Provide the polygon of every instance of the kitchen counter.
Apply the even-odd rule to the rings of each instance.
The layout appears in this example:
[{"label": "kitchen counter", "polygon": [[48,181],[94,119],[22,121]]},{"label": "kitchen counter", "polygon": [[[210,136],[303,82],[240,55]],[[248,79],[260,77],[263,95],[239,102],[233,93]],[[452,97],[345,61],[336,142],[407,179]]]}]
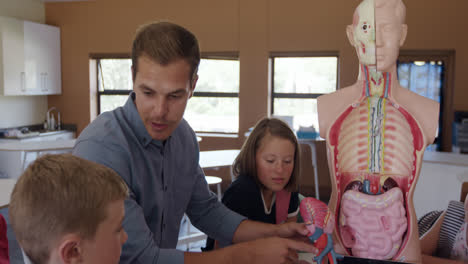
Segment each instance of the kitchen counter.
[{"label": "kitchen counter", "polygon": [[54,133],[47,133],[43,136],[35,136],[16,139],[0,139],[0,177],[15,179],[19,177],[26,167],[38,157],[44,154],[48,154],[71,153],[76,141],[74,132],[65,130],[63,131],[54,131]]},{"label": "kitchen counter", "polygon": [[77,139],[61,139],[59,140],[37,141],[23,142],[19,141],[5,142],[0,142],[0,151],[29,151],[27,152],[36,151],[59,150],[72,149]]},{"label": "kitchen counter", "polygon": [[450,165],[463,166],[467,166],[468,168],[468,155],[466,154],[462,154],[446,152],[440,152],[426,151],[423,158],[423,162],[433,163],[437,163]]},{"label": "kitchen counter", "polygon": [[462,183],[468,181],[468,155],[462,154],[443,152],[434,152],[426,151],[424,155],[420,174],[418,182],[416,186],[413,199],[417,216],[419,218],[425,214],[433,210],[445,210],[451,200],[460,201]]}]

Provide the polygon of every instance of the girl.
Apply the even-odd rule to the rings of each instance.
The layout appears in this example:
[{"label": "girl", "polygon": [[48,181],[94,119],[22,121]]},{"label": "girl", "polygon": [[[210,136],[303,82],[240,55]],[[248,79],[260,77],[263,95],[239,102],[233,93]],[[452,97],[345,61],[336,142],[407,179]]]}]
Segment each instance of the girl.
[{"label": "girl", "polygon": [[[222,201],[227,207],[251,220],[259,221],[267,223],[278,224],[285,221],[296,221],[296,216],[299,210],[299,198],[297,192],[290,193],[296,190],[296,185],[299,175],[299,155],[300,151],[296,136],[286,123],[278,119],[272,118],[265,118],[258,122],[243,146],[233,165],[233,172],[237,179],[229,187],[224,194]],[[208,237],[206,250],[212,250],[214,241]]]}]

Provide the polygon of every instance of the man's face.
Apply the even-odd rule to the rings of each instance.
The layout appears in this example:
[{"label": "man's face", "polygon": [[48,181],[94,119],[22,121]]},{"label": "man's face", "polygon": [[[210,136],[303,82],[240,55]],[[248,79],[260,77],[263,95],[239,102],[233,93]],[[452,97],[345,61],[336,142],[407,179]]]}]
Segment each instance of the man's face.
[{"label": "man's face", "polygon": [[165,66],[159,64],[155,62],[148,57],[144,55],[138,58],[138,71],[135,78],[133,88],[136,95],[135,102],[136,107],[145,127],[152,139],[159,140],[166,140],[176,128],[183,117],[187,102],[193,92],[196,81],[190,82],[190,67],[188,63],[182,59],[172,62]]},{"label": "man's face", "polygon": [[353,30],[354,44],[360,63],[369,66],[375,66],[376,62],[375,45],[375,5],[374,0],[365,0],[360,4],[355,13],[353,19]]},{"label": "man's face", "polygon": [[119,263],[122,246],[126,241],[128,237],[122,226],[122,224],[124,217],[124,200],[119,200],[110,203],[107,207],[106,218],[104,221],[99,224],[94,238],[90,240],[82,240],[82,259],[84,263],[109,264],[115,264]]},{"label": "man's face", "polygon": [[402,31],[404,26],[401,20],[396,13],[396,0],[387,1],[389,0],[376,0],[376,49],[377,71],[384,72],[388,72],[396,64],[398,57],[402,39]]}]

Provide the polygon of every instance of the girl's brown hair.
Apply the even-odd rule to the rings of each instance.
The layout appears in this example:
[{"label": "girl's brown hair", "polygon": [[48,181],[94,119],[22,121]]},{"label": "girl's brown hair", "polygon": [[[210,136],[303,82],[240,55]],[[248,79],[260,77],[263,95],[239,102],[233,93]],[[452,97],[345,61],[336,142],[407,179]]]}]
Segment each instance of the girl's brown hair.
[{"label": "girl's brown hair", "polygon": [[291,191],[296,191],[297,189],[298,179],[300,175],[300,151],[297,139],[294,133],[286,123],[276,118],[264,118],[256,124],[253,130],[244,143],[239,154],[236,158],[233,164],[233,174],[237,177],[240,175],[245,175],[253,178],[259,186],[264,187],[262,183],[258,180],[256,161],[256,154],[261,144],[264,137],[269,134],[269,135],[289,140],[295,146],[294,161],[294,166],[291,177],[288,183],[285,187],[286,190]]}]

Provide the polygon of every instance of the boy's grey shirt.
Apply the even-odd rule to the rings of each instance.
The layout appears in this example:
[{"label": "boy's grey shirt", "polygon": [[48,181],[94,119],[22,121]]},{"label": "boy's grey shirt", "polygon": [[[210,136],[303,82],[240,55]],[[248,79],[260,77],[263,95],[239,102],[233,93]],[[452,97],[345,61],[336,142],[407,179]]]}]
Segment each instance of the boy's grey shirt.
[{"label": "boy's grey shirt", "polygon": [[124,106],[98,116],[80,135],[73,150],[73,154],[110,167],[122,177],[130,189],[130,197],[125,200],[125,212],[124,229],[128,234],[128,239],[123,248],[120,263],[183,263],[183,252],[175,250],[177,244],[180,222],[185,212],[194,226],[224,244],[231,241],[238,226],[245,218],[231,211],[218,201],[217,196],[209,191],[204,174],[199,165],[199,148],[195,133],[184,119],[165,142],[152,139],[144,126],[134,103],[135,94],[132,92]]}]

